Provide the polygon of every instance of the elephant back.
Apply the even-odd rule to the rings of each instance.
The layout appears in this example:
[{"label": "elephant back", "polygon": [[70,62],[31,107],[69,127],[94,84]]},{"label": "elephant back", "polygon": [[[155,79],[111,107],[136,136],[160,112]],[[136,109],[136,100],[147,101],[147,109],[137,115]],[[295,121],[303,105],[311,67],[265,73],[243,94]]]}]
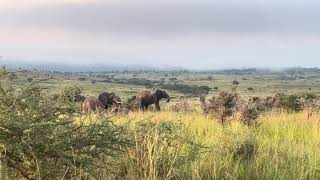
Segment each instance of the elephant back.
[{"label": "elephant back", "polygon": [[84,113],[93,112],[97,110],[97,108],[100,109],[104,109],[104,105],[98,100],[99,99],[93,96],[89,96],[91,97],[87,97],[82,105],[82,110]]}]

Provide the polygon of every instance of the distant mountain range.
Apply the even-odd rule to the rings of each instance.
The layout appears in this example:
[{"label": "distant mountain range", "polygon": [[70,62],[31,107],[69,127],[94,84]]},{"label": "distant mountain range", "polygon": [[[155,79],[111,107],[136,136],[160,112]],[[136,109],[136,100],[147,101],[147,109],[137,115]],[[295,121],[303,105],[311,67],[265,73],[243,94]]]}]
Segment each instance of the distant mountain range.
[{"label": "distant mountain range", "polygon": [[[71,72],[99,72],[122,71],[176,71],[187,70],[194,71],[189,69],[180,67],[170,66],[164,66],[136,65],[132,64],[128,65],[120,64],[92,64],[84,65],[72,64],[50,63],[35,63],[23,61],[15,60],[9,60],[1,59],[0,55],[0,67],[5,65],[7,69],[20,69],[18,68],[31,70],[33,69],[50,71]],[[277,73],[302,74],[314,74],[312,73],[320,74],[320,69],[317,67],[310,68],[296,67],[287,67],[289,68],[275,69],[248,68],[231,68],[227,69],[197,70],[195,71],[208,72],[212,72],[224,74],[238,75],[249,74],[272,74]]]},{"label": "distant mountain range", "polygon": [[10,69],[19,69],[17,68],[26,69],[34,69],[51,71],[72,72],[94,72],[115,71],[167,71],[178,70],[182,70],[184,69],[180,67],[168,66],[157,66],[139,65],[129,64],[131,65],[115,64],[94,64],[82,65],[72,64],[50,63],[35,63],[16,60],[0,60],[0,66],[5,66]]}]

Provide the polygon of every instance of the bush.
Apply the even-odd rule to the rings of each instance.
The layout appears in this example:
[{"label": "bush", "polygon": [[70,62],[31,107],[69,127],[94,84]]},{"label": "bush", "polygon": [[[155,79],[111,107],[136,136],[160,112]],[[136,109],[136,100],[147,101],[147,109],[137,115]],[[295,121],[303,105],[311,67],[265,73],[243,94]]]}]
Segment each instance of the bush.
[{"label": "bush", "polygon": [[300,96],[306,100],[313,100],[318,99],[318,95],[314,93],[302,93]]},{"label": "bush", "polygon": [[86,78],[82,77],[78,78],[79,81],[86,81]]},{"label": "bush", "polygon": [[252,91],[255,89],[251,87],[248,87],[247,90]]},{"label": "bush", "polygon": [[180,98],[179,102],[178,102],[170,107],[171,110],[177,112],[185,112],[192,111],[193,109],[193,108],[188,102],[186,98]]},{"label": "bush", "polygon": [[224,124],[226,119],[228,116],[232,116],[233,114],[236,110],[236,106],[239,99],[238,94],[234,92],[231,92],[233,93],[222,91],[224,92],[220,92],[218,97],[216,98],[211,99],[207,107],[207,111],[213,115],[223,124]]},{"label": "bush", "polygon": [[294,95],[277,94],[276,97],[277,100],[276,105],[277,107],[285,110],[289,112],[298,112],[302,110],[303,110],[303,105],[301,101],[301,97],[299,95],[293,94]]},{"label": "bush", "polygon": [[239,110],[239,115],[238,120],[239,118],[240,122],[248,126],[256,125],[257,124],[257,120],[259,116],[258,109],[257,111],[256,107],[245,104]]},{"label": "bush", "polygon": [[140,109],[140,103],[136,98],[136,96],[133,96],[129,98],[128,97],[127,101],[122,104],[121,107],[123,107],[123,108],[128,110],[129,111],[136,111]]},{"label": "bush", "polygon": [[82,91],[80,87],[76,86],[69,86],[71,87],[67,87],[62,90],[60,97],[62,102],[68,102],[72,103],[77,102],[83,102],[85,98],[85,97],[81,95]]},{"label": "bush", "polygon": [[1,76],[0,93],[0,134],[0,158],[2,169],[1,173],[4,179],[21,179],[21,177],[28,179],[69,179],[73,178],[77,179],[93,177],[97,177],[98,172],[109,168],[106,162],[109,158],[115,156],[120,153],[124,147],[131,145],[131,141],[126,137],[126,128],[113,125],[110,119],[101,119],[95,123],[75,122],[75,118],[66,111],[67,107],[62,107],[59,102],[50,100],[41,89],[40,87],[34,85],[21,89],[14,89],[12,85],[8,82],[3,80],[5,76]]},{"label": "bush", "polygon": [[91,84],[96,84],[97,81],[95,80],[91,80]]},{"label": "bush", "polygon": [[268,96],[263,98],[257,97],[252,97],[249,101],[249,105],[254,107],[259,112],[268,112],[272,111],[274,107],[277,100],[276,98],[271,96]]},{"label": "bush", "polygon": [[27,77],[27,80],[30,84],[33,80],[33,78],[29,77],[28,79]]},{"label": "bush", "polygon": [[239,85],[241,83],[239,81],[235,80],[233,80],[232,83],[234,85]]}]

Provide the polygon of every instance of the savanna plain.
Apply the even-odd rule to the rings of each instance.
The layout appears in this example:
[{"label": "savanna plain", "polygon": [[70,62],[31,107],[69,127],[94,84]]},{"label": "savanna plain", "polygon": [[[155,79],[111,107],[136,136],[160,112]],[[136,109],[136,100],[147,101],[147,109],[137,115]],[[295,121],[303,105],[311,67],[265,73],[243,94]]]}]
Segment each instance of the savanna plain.
[{"label": "savanna plain", "polygon": [[[251,69],[211,71],[120,71],[98,72],[64,72],[39,70],[9,69],[1,70],[0,97],[0,179],[320,179],[320,123],[319,106],[320,84],[320,68],[295,68],[276,71]],[[97,96],[104,91],[113,92],[121,98],[121,105],[88,113],[82,112],[81,107],[88,96]],[[161,110],[157,111],[154,104],[142,112],[140,99],[134,99],[143,91],[155,92],[158,88],[164,91],[171,97],[169,103],[164,99],[160,101]]]}]

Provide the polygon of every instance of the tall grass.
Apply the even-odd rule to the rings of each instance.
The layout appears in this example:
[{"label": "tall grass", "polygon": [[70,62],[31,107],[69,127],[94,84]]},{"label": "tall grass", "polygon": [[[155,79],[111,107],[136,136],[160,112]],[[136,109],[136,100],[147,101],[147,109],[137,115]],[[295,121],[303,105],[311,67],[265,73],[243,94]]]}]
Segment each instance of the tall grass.
[{"label": "tall grass", "polygon": [[[248,127],[234,120],[224,127],[215,120],[197,111],[180,113],[168,111],[161,112],[138,112],[112,117],[115,124],[125,124],[127,136],[133,141],[132,146],[124,147],[120,155],[103,159],[109,168],[103,169],[102,161],[97,162],[96,175],[79,174],[79,179],[194,179],[320,179],[320,115],[316,114],[307,120],[307,115],[303,113],[292,113],[268,114],[260,117],[258,127]],[[78,121],[85,121],[89,124],[97,119],[97,115],[86,117],[79,117]],[[0,179],[4,173],[8,177],[19,177],[10,174],[3,166],[0,172]]]},{"label": "tall grass", "polygon": [[[250,128],[235,121],[231,122],[228,126],[223,127],[213,119],[197,112],[179,113],[166,111],[157,113],[151,112],[144,112],[133,113],[128,116],[115,117],[115,122],[120,123],[128,122],[131,124],[130,128],[136,141],[136,145],[128,150],[122,157],[117,160],[119,164],[119,171],[116,176],[124,178],[141,179],[320,179],[320,151],[319,147],[320,139],[319,125],[320,116],[316,115],[306,121],[306,115],[302,113],[288,114],[284,113],[280,114],[271,114],[260,117],[259,121],[261,122],[259,126]],[[165,124],[170,125],[171,130],[163,129]]]}]

